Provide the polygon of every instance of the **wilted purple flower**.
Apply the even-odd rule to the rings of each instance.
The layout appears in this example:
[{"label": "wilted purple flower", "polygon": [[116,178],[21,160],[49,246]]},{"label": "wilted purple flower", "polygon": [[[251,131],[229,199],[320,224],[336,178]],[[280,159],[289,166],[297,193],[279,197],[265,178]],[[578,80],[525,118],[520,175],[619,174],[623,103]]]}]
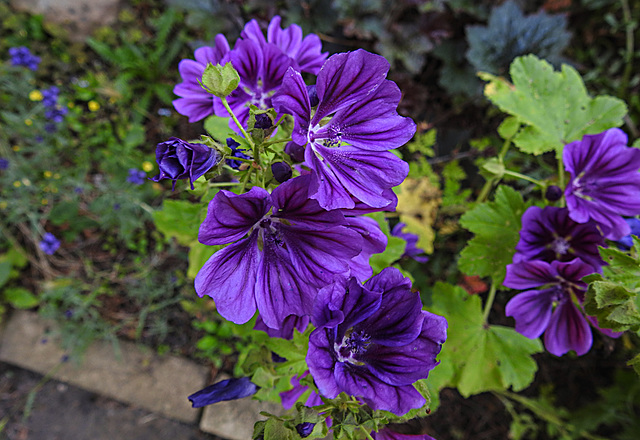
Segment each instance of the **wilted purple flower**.
[{"label": "wilted purple flower", "polygon": [[513,259],[514,263],[531,260],[543,260],[550,263],[555,260],[562,261],[569,261],[577,257],[598,271],[604,262],[600,257],[598,246],[605,246],[604,239],[594,222],[578,223],[570,218],[568,208],[548,207],[542,208],[533,205],[522,215],[522,228],[520,232],[520,239],[516,247],[516,253]]},{"label": "wilted purple flower", "polygon": [[199,408],[222,401],[235,400],[250,396],[256,393],[259,388],[252,382],[249,377],[243,377],[241,378],[233,378],[225,380],[209,386],[187,397],[191,402],[193,408]]},{"label": "wilted purple flower", "polygon": [[400,222],[395,225],[391,231],[391,235],[401,238],[406,241],[405,251],[402,257],[411,258],[420,263],[425,263],[428,261],[428,257],[424,256],[425,251],[422,249],[416,246],[419,239],[418,235],[411,233],[401,231],[406,227],[406,223]]},{"label": "wilted purple flower", "polygon": [[428,435],[424,434],[410,435],[412,434],[402,434],[394,431],[388,427],[384,427],[381,431],[377,432],[372,432],[371,435],[374,440],[435,440],[434,438]]},{"label": "wilted purple flower", "polygon": [[242,33],[242,37],[257,42],[262,48],[269,44],[273,44],[277,47],[285,54],[293,60],[293,67],[299,71],[317,74],[324,62],[328,53],[321,53],[322,45],[320,38],[314,34],[309,34],[303,39],[303,34],[302,30],[298,25],[294,24],[285,29],[281,29],[281,18],[275,15],[270,22],[268,27],[266,40],[256,20],[252,20],[247,23]]},{"label": "wilted purple flower", "polygon": [[47,89],[43,89],[41,92],[43,97],[42,102],[43,106],[49,108],[55,108],[56,106],[59,95],[59,88],[56,86],[52,86]]},{"label": "wilted purple flower", "polygon": [[506,315],[514,318],[516,322],[515,330],[529,338],[538,338],[543,332],[546,350],[557,356],[561,356],[572,349],[580,356],[589,351],[592,344],[592,334],[588,322],[575,302],[582,303],[587,284],[581,281],[584,276],[594,273],[594,268],[577,258],[569,262],[554,261],[550,263],[540,260],[525,261],[507,265],[504,286],[522,290],[540,287],[545,287],[539,290],[528,290],[513,297],[506,305]]},{"label": "wilted purple flower", "polygon": [[418,408],[425,404],[425,399],[412,385],[418,380],[427,378],[429,371],[437,365],[436,358],[446,337],[447,322],[444,318],[422,310],[419,294],[411,291],[411,282],[396,269],[388,267],[362,285],[354,278],[327,286],[319,291],[311,320],[317,328],[310,335],[309,350],[306,358],[309,369],[321,394],[328,398],[334,398],[342,392],[355,396],[375,410],[386,410],[400,416],[413,408]]},{"label": "wilted purple flower", "polygon": [[49,255],[53,255],[60,246],[60,241],[51,233],[48,232],[43,235],[43,239],[39,243],[40,248],[44,253]]},{"label": "wilted purple flower", "polygon": [[174,137],[157,145],[156,152],[156,160],[160,171],[158,175],[150,179],[157,182],[163,179],[169,179],[173,180],[173,191],[177,180],[189,179],[192,191],[194,188],[193,182],[203,175],[219,162],[222,158],[221,154],[206,145],[197,143],[190,143]]},{"label": "wilted purple flower", "polygon": [[5,158],[1,158],[0,156],[0,170],[4,170],[8,169],[10,161]]},{"label": "wilted purple flower", "polygon": [[[279,393],[282,405],[285,409],[289,409],[293,407],[298,400],[310,387],[300,384],[300,380],[308,375],[310,371],[307,371],[299,376],[293,376],[290,381],[293,388],[290,390]],[[310,407],[321,405],[322,401],[320,397],[313,389],[305,401],[305,406]]]},{"label": "wilted purple flower", "polygon": [[11,57],[11,61],[12,65],[17,66],[23,66],[28,68],[33,71],[36,71],[41,60],[41,58],[37,56],[33,55],[27,47],[22,46],[20,47],[9,48],[9,53]]},{"label": "wilted purple flower", "polygon": [[416,130],[412,119],[399,116],[396,110],[401,97],[400,89],[393,82],[385,79],[390,64],[382,57],[360,49],[353,52],[336,54],[328,59],[318,75],[316,89],[319,102],[313,114],[307,87],[300,73],[291,68],[287,71],[281,87],[272,100],[276,111],[294,115],[294,129],[291,137],[296,144],[306,146],[305,163],[312,171],[312,180],[308,193],[326,209],[351,208],[355,205],[352,196],[374,208],[382,208],[393,202],[384,195],[386,191],[402,182],[408,173],[408,165],[388,150],[399,147],[411,139]]},{"label": "wilted purple flower", "polygon": [[578,223],[585,223],[591,219],[598,223],[605,237],[612,240],[617,240],[629,234],[630,228],[622,216],[640,216],[640,149],[627,147],[627,135],[619,128],[613,128],[596,135],[586,135],[579,141],[574,141],[564,147],[563,158],[566,170],[570,173],[571,178],[565,190],[565,196],[570,217]]},{"label": "wilted purple flower", "polygon": [[232,150],[231,155],[227,157],[226,162],[227,165],[234,169],[238,169],[244,162],[235,159],[231,159],[228,157],[234,157],[246,159],[251,159],[251,156],[244,153],[248,150],[240,148],[240,144],[231,138],[227,138],[226,142],[228,147]]},{"label": "wilted purple flower", "polygon": [[331,281],[335,276],[348,273],[351,260],[362,251],[362,236],[346,227],[347,222],[341,212],[323,210],[316,201],[306,198],[309,176],[301,176],[279,185],[270,195],[265,189],[253,187],[249,192],[239,195],[222,189],[209,204],[207,215],[200,228],[198,240],[205,245],[232,244],[216,252],[205,264],[195,278],[195,287],[198,294],[212,296],[222,317],[237,323],[247,322],[258,309],[266,326],[278,329],[286,317],[291,314],[302,316],[310,312],[317,290]]},{"label": "wilted purple flower", "polygon": [[206,67],[210,63],[214,65],[223,64],[226,56],[230,50],[229,45],[226,39],[221,33],[215,36],[215,47],[201,47],[194,52],[195,60],[187,59],[181,60],[179,64],[179,71],[183,81],[174,87],[173,93],[181,97],[173,101],[173,105],[178,113],[189,117],[189,122],[195,122],[213,114],[213,110],[214,95],[203,89],[199,82],[201,80]]},{"label": "wilted purple flower", "polygon": [[633,217],[635,218],[626,218],[625,220],[630,228],[630,234],[624,237],[617,241],[618,247],[622,250],[630,250],[633,246],[633,240],[631,236],[633,235],[640,238],[640,219]]},{"label": "wilted purple flower", "polygon": [[129,174],[127,178],[127,182],[137,185],[142,185],[145,181],[147,176],[146,174],[143,170],[139,170],[134,168],[130,168],[132,169],[129,169]]}]

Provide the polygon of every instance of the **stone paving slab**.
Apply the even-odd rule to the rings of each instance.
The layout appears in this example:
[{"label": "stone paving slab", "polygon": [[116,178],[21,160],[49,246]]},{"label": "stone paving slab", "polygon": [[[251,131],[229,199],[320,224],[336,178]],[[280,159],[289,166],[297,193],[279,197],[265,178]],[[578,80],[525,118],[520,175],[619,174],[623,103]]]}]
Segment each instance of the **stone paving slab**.
[{"label": "stone paving slab", "polygon": [[35,312],[17,311],[12,314],[5,327],[0,345],[0,360],[43,374],[52,373],[53,378],[120,401],[132,404],[183,422],[196,423],[199,415],[199,410],[191,408],[187,396],[207,385],[208,368],[175,356],[160,356],[151,350],[126,341],[120,343],[120,358],[116,359],[113,346],[109,343],[99,342],[93,344],[87,351],[82,365],[78,367],[72,363],[59,364],[65,353],[46,330],[54,325],[44,322]]}]

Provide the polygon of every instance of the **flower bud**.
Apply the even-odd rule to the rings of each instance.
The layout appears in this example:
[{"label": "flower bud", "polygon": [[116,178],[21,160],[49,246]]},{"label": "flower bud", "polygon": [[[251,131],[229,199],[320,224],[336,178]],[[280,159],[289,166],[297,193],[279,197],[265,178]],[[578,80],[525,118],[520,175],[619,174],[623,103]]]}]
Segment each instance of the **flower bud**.
[{"label": "flower bud", "polygon": [[203,175],[219,162],[222,157],[219,152],[203,144],[193,144],[171,136],[169,140],[158,144],[156,150],[156,160],[161,173],[150,179],[156,182],[163,179],[169,179],[173,180],[173,190],[177,180],[189,178],[192,191],[194,188],[193,182]]},{"label": "flower bud", "polygon": [[313,430],[315,426],[315,424],[310,422],[306,422],[296,425],[296,430],[301,437],[305,438],[309,436]]},{"label": "flower bud", "polygon": [[271,169],[274,177],[277,182],[282,183],[288,180],[292,177],[292,170],[289,164],[285,162],[276,162],[271,165]]},{"label": "flower bud", "polygon": [[545,198],[550,201],[553,202],[557,201],[562,197],[563,193],[562,189],[559,187],[555,185],[551,185],[547,187],[545,194]]},{"label": "flower bud", "polygon": [[286,145],[284,149],[285,153],[289,155],[291,159],[294,163],[300,163],[304,162],[304,157],[305,147],[297,144],[293,141],[289,141]]}]

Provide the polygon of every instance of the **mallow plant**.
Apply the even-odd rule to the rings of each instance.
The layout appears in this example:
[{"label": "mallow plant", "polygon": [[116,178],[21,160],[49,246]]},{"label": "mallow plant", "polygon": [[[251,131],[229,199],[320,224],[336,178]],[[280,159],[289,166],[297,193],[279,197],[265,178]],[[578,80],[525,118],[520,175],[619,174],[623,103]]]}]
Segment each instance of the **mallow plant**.
[{"label": "mallow plant", "polygon": [[[592,349],[593,330],[610,338],[640,328],[637,308],[612,313],[607,289],[593,286],[620,282],[626,290],[625,304],[637,304],[637,283],[615,277],[619,271],[602,252],[612,252],[638,272],[638,241],[626,250],[613,250],[611,244],[631,233],[627,217],[640,215],[640,155],[619,128],[625,112],[624,102],[608,97],[589,98],[577,73],[569,66],[556,73],[549,64],[532,56],[517,58],[511,69],[512,84],[485,73],[487,97],[509,115],[498,131],[505,141],[497,156],[479,163],[487,182],[459,222],[474,235],[457,260],[461,272],[486,278],[491,285],[485,301],[445,282],[434,285],[426,308],[408,273],[395,264],[400,255],[387,253],[389,240],[406,237],[399,222],[391,233],[385,217],[392,216],[399,201],[394,189],[405,180],[410,169],[398,149],[413,139],[417,124],[396,112],[402,95],[397,85],[387,77],[390,65],[383,57],[361,49],[327,56],[317,35],[305,35],[296,24],[283,28],[279,17],[273,17],[264,34],[256,21],[249,21],[233,46],[223,35],[216,36],[214,45],[202,47],[178,66],[182,81],[174,88],[176,110],[193,122],[203,120],[207,132],[198,139],[170,139],[157,145],[158,174],[152,181],[172,180],[172,188],[192,191],[189,200],[166,200],[154,217],[159,230],[190,248],[189,275],[195,279],[195,294],[211,298],[221,316],[236,324],[254,326],[248,351],[240,354],[235,376],[189,395],[194,408],[248,396],[282,402],[283,413],[267,415],[255,425],[253,438],[271,440],[333,437],[337,439],[430,439],[429,435],[403,435],[388,425],[427,415],[437,404],[438,391],[445,386],[456,387],[464,397],[484,391],[522,390],[533,381],[537,367],[532,355],[544,349],[538,338],[544,334],[544,346],[550,355],[583,354]],[[517,154],[543,154],[556,163],[557,172],[542,182],[510,168],[506,153],[515,146]],[[515,328],[488,323],[498,291],[521,290],[508,301],[505,313],[514,319]],[[517,177],[540,188],[527,201],[507,183]],[[404,253],[420,254],[412,238]],[[373,254],[378,259],[375,272],[369,261]]]}]

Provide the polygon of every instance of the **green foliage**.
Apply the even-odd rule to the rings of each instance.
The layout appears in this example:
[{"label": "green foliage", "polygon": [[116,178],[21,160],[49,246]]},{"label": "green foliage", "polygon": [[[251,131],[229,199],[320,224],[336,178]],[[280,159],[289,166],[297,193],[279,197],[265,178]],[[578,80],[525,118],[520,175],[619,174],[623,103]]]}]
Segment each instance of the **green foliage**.
[{"label": "green foliage", "polygon": [[186,201],[180,200],[167,199],[163,201],[162,209],[154,212],[152,216],[156,226],[167,238],[175,238],[180,245],[188,246],[192,243],[197,240],[198,232],[201,223],[206,213],[206,207]]},{"label": "green foliage", "polygon": [[537,155],[553,150],[559,156],[565,144],[580,139],[583,135],[598,133],[615,126],[620,126],[627,106],[619,99],[608,96],[589,97],[581,77],[575,69],[563,64],[561,72],[555,72],[550,64],[532,55],[527,55],[516,59],[511,65],[510,71],[513,85],[503,78],[484,73],[479,76],[489,82],[485,87],[485,96],[503,111],[515,117],[525,126],[514,138],[515,145],[525,153]]},{"label": "green foliage", "polygon": [[391,266],[401,258],[405,251],[406,243],[404,240],[398,237],[391,235],[389,224],[382,212],[374,213],[366,215],[376,220],[382,231],[387,238],[387,246],[382,253],[372,255],[369,260],[369,262],[373,270],[374,276],[385,268]]},{"label": "green foliage", "polygon": [[571,35],[566,29],[568,21],[564,15],[549,15],[544,12],[525,16],[516,2],[508,1],[493,9],[489,18],[488,26],[466,26],[466,32],[469,48],[466,55],[471,64],[478,70],[496,74],[502,74],[506,73],[510,64],[516,57],[529,54],[533,54],[540,58],[546,59],[554,64],[559,62],[560,56],[569,43]]},{"label": "green foliage", "polygon": [[496,284],[501,284],[506,273],[506,265],[511,263],[515,251],[515,247],[519,240],[519,233],[521,226],[521,217],[528,206],[523,200],[521,195],[512,188],[503,185],[498,188],[493,202],[487,202],[477,205],[462,216],[460,220],[461,225],[475,234],[461,253],[458,262],[460,270],[469,275],[477,275],[483,277],[491,276]]},{"label": "green foliage", "polygon": [[503,390],[511,388],[516,391],[526,388],[533,380],[538,365],[531,355],[542,351],[542,345],[538,339],[529,339],[517,333],[514,329],[495,325],[488,325],[484,320],[480,298],[474,295],[469,295],[461,288],[438,282],[434,289],[429,310],[445,317],[448,322],[448,336],[440,355],[441,366],[446,364],[446,369],[452,375],[447,379],[437,377],[440,386],[455,386],[464,397],[490,390]]}]

